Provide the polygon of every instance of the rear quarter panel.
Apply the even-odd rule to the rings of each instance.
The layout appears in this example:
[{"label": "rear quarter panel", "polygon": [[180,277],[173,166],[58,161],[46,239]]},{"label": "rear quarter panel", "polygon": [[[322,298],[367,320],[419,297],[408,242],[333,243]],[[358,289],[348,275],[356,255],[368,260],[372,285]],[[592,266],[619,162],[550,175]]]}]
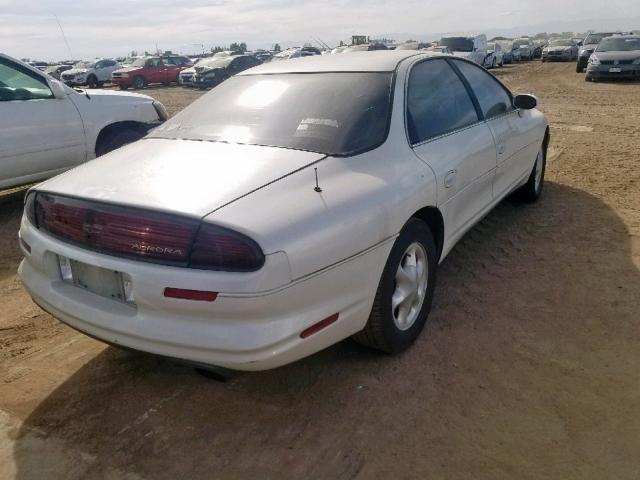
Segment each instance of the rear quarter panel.
[{"label": "rear quarter panel", "polygon": [[[241,231],[256,240],[266,252],[284,251],[290,260],[292,279],[299,278],[351,257],[395,236],[414,213],[424,207],[436,205],[437,185],[432,169],[417,158],[410,148],[406,136],[404,118],[404,85],[409,62],[404,61],[398,70],[394,90],[394,102],[387,141],[378,148],[360,155],[343,158],[330,157],[284,178],[211,213],[206,220]],[[321,192],[315,192],[315,167]]]}]

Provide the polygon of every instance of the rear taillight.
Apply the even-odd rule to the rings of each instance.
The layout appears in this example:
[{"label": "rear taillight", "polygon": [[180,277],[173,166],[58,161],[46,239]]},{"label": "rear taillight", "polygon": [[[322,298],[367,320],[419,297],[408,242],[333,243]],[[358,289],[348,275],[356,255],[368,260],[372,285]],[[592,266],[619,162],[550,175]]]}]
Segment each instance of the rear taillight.
[{"label": "rear taillight", "polygon": [[26,195],[24,211],[25,215],[29,221],[31,223],[37,226],[35,215],[35,202],[36,192],[31,192]]},{"label": "rear taillight", "polygon": [[250,271],[260,269],[264,263],[264,255],[257,243],[242,234],[210,224],[202,224],[196,237],[191,254],[190,263],[191,268],[228,270],[239,271]]},{"label": "rear taillight", "polygon": [[173,215],[127,207],[88,201],[44,193],[31,193],[25,203],[27,218],[38,228],[58,238],[94,251],[151,262],[200,269],[238,271],[252,271],[261,268],[264,263],[264,254],[255,242],[242,234],[196,220]]}]

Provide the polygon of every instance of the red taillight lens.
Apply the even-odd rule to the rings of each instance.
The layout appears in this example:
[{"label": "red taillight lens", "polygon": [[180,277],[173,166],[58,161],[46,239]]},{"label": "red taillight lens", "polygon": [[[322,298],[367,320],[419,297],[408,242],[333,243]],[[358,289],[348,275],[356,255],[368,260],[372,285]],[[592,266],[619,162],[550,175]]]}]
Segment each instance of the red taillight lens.
[{"label": "red taillight lens", "polygon": [[157,263],[201,269],[239,271],[252,271],[261,268],[264,263],[264,254],[258,245],[251,239],[239,233],[192,219],[157,212],[82,200],[39,192],[30,194],[25,202],[25,210],[28,218],[36,227],[58,238],[95,251]]},{"label": "red taillight lens", "polygon": [[236,232],[213,225],[203,223],[198,231],[191,255],[190,266],[194,268],[227,270],[234,271],[253,271],[262,267],[265,260],[264,255],[257,243],[245,236]]},{"label": "red taillight lens", "polygon": [[78,245],[100,252],[159,261],[166,263],[187,266],[191,242],[199,224],[197,220],[185,219],[165,214],[56,196],[42,193],[38,193],[35,201],[36,223],[39,228],[57,237]]}]

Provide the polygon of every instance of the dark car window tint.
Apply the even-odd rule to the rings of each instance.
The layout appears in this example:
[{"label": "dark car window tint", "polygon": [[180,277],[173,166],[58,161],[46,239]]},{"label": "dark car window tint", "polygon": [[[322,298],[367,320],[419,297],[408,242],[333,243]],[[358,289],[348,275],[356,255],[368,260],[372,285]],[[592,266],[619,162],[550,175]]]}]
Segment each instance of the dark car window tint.
[{"label": "dark car window tint", "polygon": [[335,73],[252,75],[231,77],[168,121],[154,130],[151,136],[158,138],[177,138],[284,147],[336,155],[349,155],[375,147],[385,140],[388,128],[393,73],[378,73],[343,72]]},{"label": "dark car window tint", "polygon": [[469,83],[477,98],[484,116],[488,118],[505,113],[512,109],[512,99],[504,87],[489,74],[476,65],[467,62],[455,60],[455,63]]},{"label": "dark car window tint", "polygon": [[407,96],[407,126],[410,139],[412,144],[421,142],[437,136],[466,126],[478,121],[478,116],[470,97],[461,80],[445,60],[429,60],[415,66],[410,73]]}]

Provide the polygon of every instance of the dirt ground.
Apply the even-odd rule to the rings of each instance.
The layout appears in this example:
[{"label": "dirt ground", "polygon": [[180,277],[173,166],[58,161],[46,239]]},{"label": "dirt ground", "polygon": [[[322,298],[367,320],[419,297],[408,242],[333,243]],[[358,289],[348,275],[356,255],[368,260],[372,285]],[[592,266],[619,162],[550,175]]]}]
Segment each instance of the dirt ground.
[{"label": "dirt ground", "polygon": [[[536,93],[553,129],[545,195],[533,206],[505,201],[461,241],[441,267],[431,321],[416,345],[403,355],[392,357],[370,352],[347,341],[293,365],[272,371],[240,375],[226,383],[216,382],[166,360],[111,348],[69,329],[36,307],[22,289],[15,272],[21,257],[16,240],[21,212],[21,195],[3,195],[0,214],[0,477],[24,479],[170,479],[174,478],[277,479],[639,479],[640,472],[640,83],[586,83],[571,64],[532,63],[507,67],[497,74],[516,91]],[[174,113],[199,94],[178,88],[148,89]]]}]

